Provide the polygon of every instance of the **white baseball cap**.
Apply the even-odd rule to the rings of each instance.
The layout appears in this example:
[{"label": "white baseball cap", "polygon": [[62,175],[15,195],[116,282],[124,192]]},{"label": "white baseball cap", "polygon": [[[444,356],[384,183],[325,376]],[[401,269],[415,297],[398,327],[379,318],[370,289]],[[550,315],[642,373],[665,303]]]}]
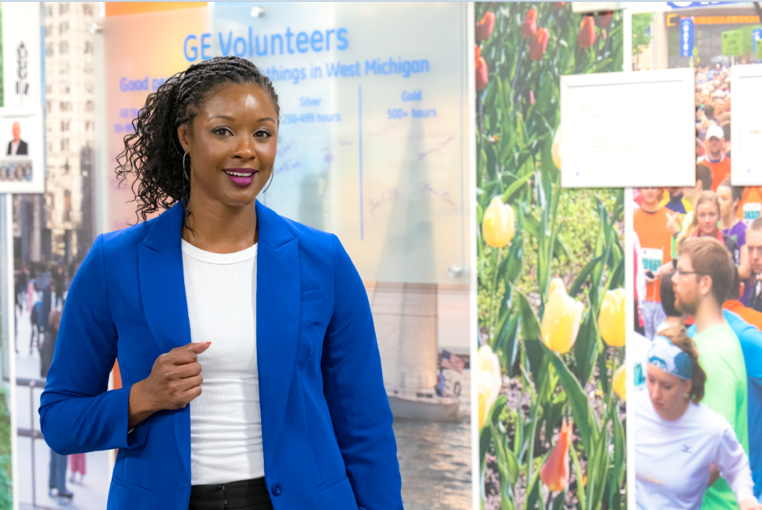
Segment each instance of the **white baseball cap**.
[{"label": "white baseball cap", "polygon": [[705,137],[705,140],[709,140],[712,137],[716,137],[721,140],[724,140],[724,131],[722,127],[716,124],[713,124],[708,127]]}]

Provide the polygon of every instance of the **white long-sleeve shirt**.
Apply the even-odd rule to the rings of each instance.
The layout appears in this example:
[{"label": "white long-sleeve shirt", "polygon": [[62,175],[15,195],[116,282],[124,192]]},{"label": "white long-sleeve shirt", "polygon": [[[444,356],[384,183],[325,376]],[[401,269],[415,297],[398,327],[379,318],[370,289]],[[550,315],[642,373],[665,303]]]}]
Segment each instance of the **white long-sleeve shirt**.
[{"label": "white long-sleeve shirt", "polygon": [[754,486],[747,456],[728,422],[719,414],[702,405],[690,404],[683,416],[673,421],[663,420],[653,407],[648,391],[637,392],[632,399],[633,403],[635,426],[636,496],[637,507],[644,510],[659,509],[688,510],[699,509],[710,477],[710,466],[714,464],[731,487],[738,502],[748,498],[754,499],[753,490]]},{"label": "white long-sleeve shirt", "polygon": [[264,472],[256,342],[256,275],[257,245],[236,253],[218,254],[204,251],[182,240],[182,249],[184,278],[192,342],[212,341],[211,346],[197,358],[202,367],[202,394],[190,403],[191,425],[191,485],[224,483],[262,477]]}]

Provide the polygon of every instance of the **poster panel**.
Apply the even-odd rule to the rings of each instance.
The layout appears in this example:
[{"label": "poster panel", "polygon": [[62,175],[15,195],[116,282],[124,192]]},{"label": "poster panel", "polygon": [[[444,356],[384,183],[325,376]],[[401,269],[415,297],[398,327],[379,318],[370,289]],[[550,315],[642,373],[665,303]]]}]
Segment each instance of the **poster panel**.
[{"label": "poster panel", "polygon": [[41,80],[40,17],[40,5],[36,3],[5,3],[2,7],[2,62],[3,102],[0,106],[0,193],[43,193],[45,175]]},{"label": "poster panel", "polygon": [[[751,177],[758,166],[749,156],[758,153],[754,130],[758,99],[744,92],[745,85],[753,85],[758,96],[753,34],[760,25],[759,11],[750,4],[724,3],[706,7],[695,1],[684,12],[646,12],[633,16],[633,39],[642,42],[633,49],[633,70],[686,69],[693,77],[693,90],[688,94],[696,110],[692,125],[695,142],[695,186],[686,187],[659,187],[658,180],[633,190],[633,200],[625,206],[633,212],[626,233],[634,244],[633,275],[634,322],[628,325],[627,352],[633,386],[629,401],[634,455],[627,467],[637,479],[633,492],[639,507],[691,506],[734,507],[748,497],[748,504],[762,497],[762,429],[759,425],[762,406],[762,348],[759,276],[762,272],[762,237],[758,220],[762,206],[762,190]],[[658,338],[665,335],[682,346],[697,375],[699,366],[707,377],[701,395],[694,395],[687,413],[662,403],[657,390],[664,380],[659,363],[649,352],[665,344]],[[712,484],[690,482],[705,479],[710,470],[700,461],[701,453],[694,450],[688,463],[670,445],[683,445],[683,451],[692,444],[717,440],[720,434],[708,427],[709,416],[719,416],[719,423],[732,431],[733,443],[720,446],[719,455],[725,457],[733,448],[736,460],[745,465],[741,473],[748,482],[741,491],[729,476],[721,476]],[[686,56],[681,53],[680,17],[691,16],[694,26],[693,46]],[[687,438],[683,433],[694,419],[702,433]],[[693,285],[702,285],[704,294],[692,293]],[[674,401],[688,405],[685,398]],[[737,76],[750,76],[738,82]]]},{"label": "poster panel", "polygon": [[[684,186],[693,184],[694,137],[690,126],[694,117],[694,107],[691,95],[693,88],[693,74],[688,68],[635,74],[619,73],[562,76],[561,81],[561,110],[565,125],[565,134],[561,142],[561,153],[565,167],[561,180],[564,187],[630,187],[646,185]],[[653,122],[649,116],[634,115],[631,106],[633,104],[647,104],[664,114],[660,122]]]},{"label": "poster panel", "polygon": [[624,370],[625,274],[623,215],[624,190],[615,188],[577,189],[562,187],[562,180],[573,168],[558,145],[574,131],[561,102],[562,75],[608,76],[623,69],[624,24],[621,11],[592,16],[576,14],[569,3],[485,2],[476,4],[476,62],[477,217],[476,234],[478,278],[478,350],[474,367],[479,406],[476,419],[479,432],[479,506],[485,510],[508,508],[626,508],[626,454]]},{"label": "poster panel", "polygon": [[762,63],[744,66],[735,66],[731,68],[731,87],[736,98],[736,105],[740,106],[731,118],[730,127],[736,135],[735,156],[731,161],[731,179],[733,184],[737,186],[754,186],[762,185],[762,97],[759,92],[762,88]]},{"label": "poster panel", "polygon": [[[281,115],[273,185],[258,199],[281,215],[338,236],[363,278],[371,304],[399,451],[406,509],[471,508],[470,405],[468,283],[467,171],[469,163],[469,80],[466,5],[457,3],[352,3],[260,4],[218,2],[208,7],[110,17],[104,22],[107,147],[108,152],[107,231],[137,222],[130,183],[120,186],[112,171],[144,100],[170,76],[201,60],[221,55],[235,55],[252,60],[271,80],[278,95]],[[433,497],[431,487],[442,488]]]}]

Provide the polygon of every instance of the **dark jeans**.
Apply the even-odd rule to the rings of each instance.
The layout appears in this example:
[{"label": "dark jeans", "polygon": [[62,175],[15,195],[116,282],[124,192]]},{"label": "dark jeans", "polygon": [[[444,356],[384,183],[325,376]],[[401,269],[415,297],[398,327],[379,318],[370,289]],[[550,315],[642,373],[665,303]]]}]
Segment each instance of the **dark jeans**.
[{"label": "dark jeans", "polygon": [[59,494],[67,492],[66,485],[66,476],[68,455],[60,455],[50,449],[49,481],[49,488],[57,488]]},{"label": "dark jeans", "polygon": [[232,482],[223,484],[201,485],[192,486],[189,506],[189,510],[273,510],[273,508],[264,478]]}]

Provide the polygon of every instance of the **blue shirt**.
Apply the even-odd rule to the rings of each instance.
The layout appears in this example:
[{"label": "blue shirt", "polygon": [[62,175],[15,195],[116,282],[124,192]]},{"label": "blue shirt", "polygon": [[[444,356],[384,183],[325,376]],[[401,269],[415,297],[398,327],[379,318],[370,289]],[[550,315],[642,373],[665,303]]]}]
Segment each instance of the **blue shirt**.
[{"label": "blue shirt", "polygon": [[[743,353],[748,383],[749,462],[755,487],[755,495],[759,500],[762,496],[762,344],[762,332],[756,327],[746,322],[737,314],[728,310],[723,310],[724,317],[730,327],[739,339]],[[696,334],[696,326],[694,325],[688,329],[688,333],[691,338]]]}]

